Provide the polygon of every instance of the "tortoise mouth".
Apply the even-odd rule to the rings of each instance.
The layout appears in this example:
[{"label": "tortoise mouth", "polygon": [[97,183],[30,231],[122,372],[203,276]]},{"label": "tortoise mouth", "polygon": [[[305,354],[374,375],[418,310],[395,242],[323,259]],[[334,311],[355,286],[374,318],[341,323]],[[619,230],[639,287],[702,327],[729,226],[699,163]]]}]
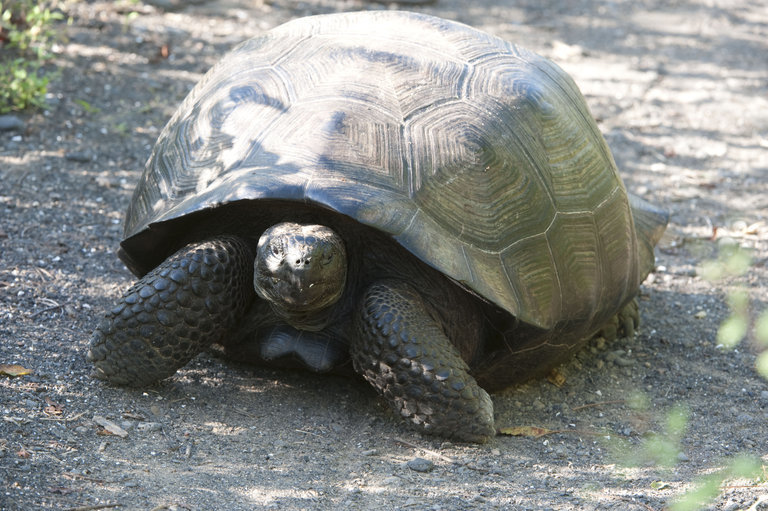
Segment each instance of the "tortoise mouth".
[{"label": "tortoise mouth", "polygon": [[258,242],[257,254],[254,264],[254,287],[258,295],[272,304],[276,309],[291,313],[304,313],[326,309],[338,301],[343,293],[346,281],[347,267],[346,251],[342,240],[332,229],[321,225],[306,225],[287,222],[274,225],[265,231]]}]

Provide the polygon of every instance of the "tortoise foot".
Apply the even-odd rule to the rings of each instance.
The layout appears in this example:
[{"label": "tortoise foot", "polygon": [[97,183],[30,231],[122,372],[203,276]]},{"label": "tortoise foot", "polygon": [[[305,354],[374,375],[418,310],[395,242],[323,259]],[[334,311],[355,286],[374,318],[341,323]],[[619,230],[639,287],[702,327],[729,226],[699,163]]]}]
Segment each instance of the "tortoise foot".
[{"label": "tortoise foot", "polygon": [[191,244],[181,249],[127,290],[115,308],[107,314],[93,333],[87,358],[95,365],[93,376],[119,385],[139,386],[146,385],[171,375],[211,343],[219,340],[244,312],[252,299],[253,257],[249,248],[243,241],[232,237],[224,237],[203,242]]},{"label": "tortoise foot", "polygon": [[468,373],[468,367],[438,324],[431,317],[418,293],[404,283],[378,283],[370,287],[364,297],[358,320],[358,339],[350,349],[354,367],[389,403],[396,412],[420,431],[465,441],[484,442],[494,435],[493,405],[489,396]]},{"label": "tortoise foot", "polygon": [[237,341],[224,343],[225,354],[228,358],[243,363],[305,369],[317,373],[324,373],[336,370],[348,360],[349,347],[343,340],[323,331],[315,332],[298,330],[288,325],[279,325],[264,327],[235,336]]},{"label": "tortoise foot", "polygon": [[594,337],[602,337],[608,341],[612,341],[619,338],[629,338],[634,337],[636,331],[639,326],[640,322],[639,306],[638,299],[634,298],[615,316],[605,325],[601,329]]}]

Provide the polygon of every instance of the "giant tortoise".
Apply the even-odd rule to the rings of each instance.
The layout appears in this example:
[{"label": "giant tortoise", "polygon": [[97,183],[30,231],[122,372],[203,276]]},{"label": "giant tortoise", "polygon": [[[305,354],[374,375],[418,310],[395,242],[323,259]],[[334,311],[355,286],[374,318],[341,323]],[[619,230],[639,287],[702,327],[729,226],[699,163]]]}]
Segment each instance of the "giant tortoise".
[{"label": "giant tortoise", "polygon": [[241,44],[210,70],[187,97],[159,136],[129,206],[119,256],[139,279],[95,330],[88,355],[97,377],[120,385],[143,386],[169,376],[215,342],[237,360],[303,368],[318,372],[352,370],[366,379],[400,416],[422,431],[468,441],[484,441],[495,433],[491,391],[546,373],[597,335],[631,335],[638,318],[636,294],[654,264],[653,250],[667,223],[666,213],[627,193],[610,152],[572,79],[555,64],[529,51],[461,24],[415,13],[380,11],[316,16],[295,20]]}]

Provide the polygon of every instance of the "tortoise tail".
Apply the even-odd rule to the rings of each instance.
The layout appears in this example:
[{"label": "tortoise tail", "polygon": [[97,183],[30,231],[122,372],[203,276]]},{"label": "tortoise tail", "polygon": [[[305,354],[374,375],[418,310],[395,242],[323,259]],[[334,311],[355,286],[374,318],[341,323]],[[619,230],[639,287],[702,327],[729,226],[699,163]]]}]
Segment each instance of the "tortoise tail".
[{"label": "tortoise tail", "polygon": [[638,240],[638,244],[641,279],[642,280],[650,273],[654,266],[655,259],[654,254],[654,248],[662,236],[669,220],[669,213],[663,210],[639,197],[632,194],[628,194],[629,201],[633,216]]}]

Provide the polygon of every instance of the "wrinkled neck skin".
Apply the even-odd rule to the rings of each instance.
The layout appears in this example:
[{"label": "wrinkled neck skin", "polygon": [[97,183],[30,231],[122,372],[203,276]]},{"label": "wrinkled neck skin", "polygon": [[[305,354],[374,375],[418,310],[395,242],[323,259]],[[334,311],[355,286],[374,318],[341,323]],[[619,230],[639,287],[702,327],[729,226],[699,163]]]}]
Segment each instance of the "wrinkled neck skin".
[{"label": "wrinkled neck skin", "polygon": [[290,310],[270,302],[270,307],[275,315],[287,324],[299,330],[310,331],[314,332],[323,330],[329,325],[332,315],[334,307],[330,306],[320,310],[306,311]]},{"label": "wrinkled neck skin", "polygon": [[295,328],[302,330],[319,331],[326,327],[331,319],[334,307],[341,297],[346,283],[347,269],[346,250],[342,239],[327,226],[284,222],[275,225],[266,230],[259,239],[254,267],[254,288],[258,296],[268,302],[276,316]]}]

